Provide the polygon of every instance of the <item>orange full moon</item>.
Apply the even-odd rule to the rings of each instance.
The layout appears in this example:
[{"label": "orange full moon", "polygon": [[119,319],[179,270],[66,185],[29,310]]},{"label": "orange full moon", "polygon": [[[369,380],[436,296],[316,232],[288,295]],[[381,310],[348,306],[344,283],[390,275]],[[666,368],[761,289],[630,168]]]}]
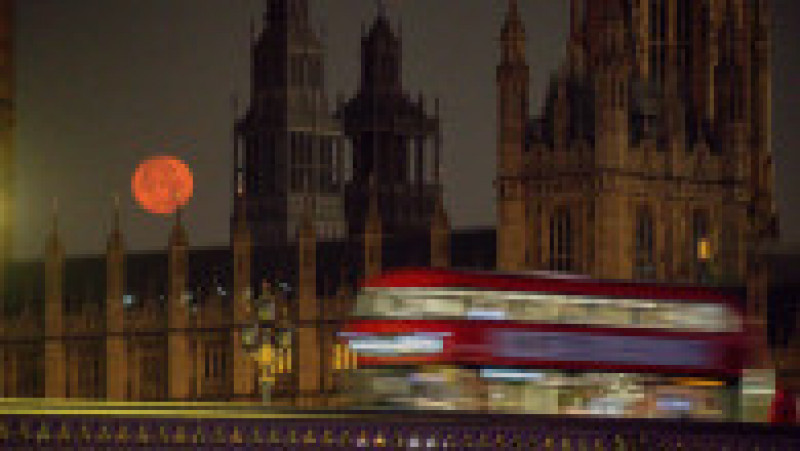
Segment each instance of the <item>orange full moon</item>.
[{"label": "orange full moon", "polygon": [[171,156],[156,156],[147,159],[139,164],[132,178],[132,190],[134,197],[143,209],[154,214],[167,215],[173,213],[176,209],[185,205],[191,198],[193,191],[193,175],[188,166],[179,159]]}]

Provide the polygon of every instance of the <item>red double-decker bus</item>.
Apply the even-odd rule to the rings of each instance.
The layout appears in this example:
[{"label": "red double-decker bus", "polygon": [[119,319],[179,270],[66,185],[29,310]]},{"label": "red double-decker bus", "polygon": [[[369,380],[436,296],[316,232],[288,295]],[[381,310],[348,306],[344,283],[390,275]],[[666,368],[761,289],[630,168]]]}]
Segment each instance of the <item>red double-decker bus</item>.
[{"label": "red double-decker bus", "polygon": [[365,282],[358,297],[354,314],[342,335],[358,358],[359,370],[354,374],[357,403],[400,408],[426,408],[638,417],[680,417],[737,419],[741,410],[742,373],[749,355],[740,297],[723,291],[707,288],[593,280],[588,278],[545,274],[514,274],[434,269],[407,269],[391,271]]}]

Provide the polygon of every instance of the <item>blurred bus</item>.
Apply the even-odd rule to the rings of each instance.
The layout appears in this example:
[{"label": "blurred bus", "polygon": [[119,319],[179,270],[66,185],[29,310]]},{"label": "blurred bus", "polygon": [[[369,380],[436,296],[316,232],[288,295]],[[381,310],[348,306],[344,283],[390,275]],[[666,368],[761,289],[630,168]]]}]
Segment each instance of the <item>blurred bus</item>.
[{"label": "blurred bus", "polygon": [[741,406],[741,383],[749,349],[740,296],[709,288],[592,280],[588,278],[547,274],[515,274],[433,269],[392,270],[365,282],[357,298],[354,314],[341,335],[357,357],[359,369],[353,376],[355,401],[362,405],[391,407],[616,416],[620,417],[738,419]]}]

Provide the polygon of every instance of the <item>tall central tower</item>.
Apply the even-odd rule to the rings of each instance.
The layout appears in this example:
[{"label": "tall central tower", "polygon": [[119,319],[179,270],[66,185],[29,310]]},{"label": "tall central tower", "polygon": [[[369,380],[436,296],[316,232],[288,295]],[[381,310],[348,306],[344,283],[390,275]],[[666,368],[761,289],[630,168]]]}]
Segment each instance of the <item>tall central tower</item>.
[{"label": "tall central tower", "polygon": [[14,179],[14,114],[14,67],[13,60],[14,14],[14,0],[0,0],[0,294],[3,290],[6,265],[11,255],[12,245],[13,203]]},{"label": "tall central tower", "polygon": [[[308,0],[268,0],[263,29],[258,37],[253,37],[250,105],[244,116],[237,120],[234,129],[234,193],[243,185],[245,196],[235,196],[234,222],[239,211],[245,212],[256,246],[285,244],[296,241],[298,225],[307,206],[314,205],[313,220],[319,239],[341,239],[346,232],[343,206],[344,168],[343,161],[344,141],[340,126],[328,111],[328,100],[325,93],[323,48],[310,22]],[[244,202],[244,208],[239,208],[238,202]]]}]

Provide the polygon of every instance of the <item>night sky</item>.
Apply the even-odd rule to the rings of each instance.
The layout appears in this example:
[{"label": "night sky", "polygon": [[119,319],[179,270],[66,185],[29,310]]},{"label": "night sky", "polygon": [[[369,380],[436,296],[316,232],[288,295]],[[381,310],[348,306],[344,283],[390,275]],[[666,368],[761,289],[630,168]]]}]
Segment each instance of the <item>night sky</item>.
[{"label": "night sky", "polygon": [[[195,195],[185,214],[192,246],[227,244],[230,207],[232,93],[245,100],[249,95],[249,24],[252,16],[260,26],[264,0],[19,0],[17,28],[18,164],[16,253],[23,258],[41,256],[54,196],[59,198],[59,224],[68,254],[95,254],[104,252],[114,192],[123,197],[123,224],[128,247],[134,250],[165,248],[171,218],[148,215],[133,203],[129,180],[139,161],[156,154],[172,154],[184,159],[195,171]],[[455,227],[494,224],[495,216],[492,183],[495,173],[495,69],[498,59],[497,39],[507,4],[502,0],[397,0],[388,4],[395,29],[402,22],[404,84],[414,98],[421,89],[431,101],[438,95],[442,103],[446,200]],[[800,70],[798,19],[800,6],[796,0],[775,0],[774,109],[774,150],[783,240],[800,242],[800,187],[795,178],[800,171],[800,127],[793,123],[800,109],[800,89],[794,81]],[[358,83],[361,26],[370,26],[376,10],[374,0],[311,0],[314,18],[327,47],[326,80],[331,101],[340,89],[349,97]],[[549,76],[563,60],[568,22],[568,1],[521,0],[521,7],[528,35],[528,57],[531,68],[533,104],[536,112]]]}]

